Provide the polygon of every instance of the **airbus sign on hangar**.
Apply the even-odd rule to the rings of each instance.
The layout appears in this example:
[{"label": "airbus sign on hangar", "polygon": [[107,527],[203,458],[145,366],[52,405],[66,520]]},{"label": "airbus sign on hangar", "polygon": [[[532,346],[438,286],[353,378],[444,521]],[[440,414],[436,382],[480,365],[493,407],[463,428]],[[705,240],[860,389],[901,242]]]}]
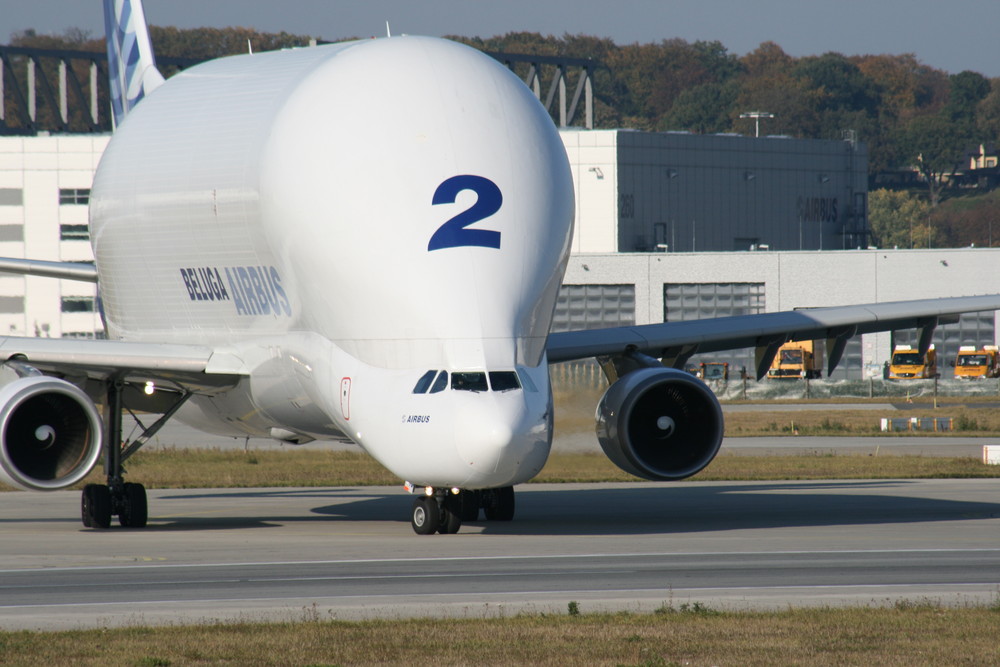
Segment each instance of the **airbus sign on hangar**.
[{"label": "airbus sign on hangar", "polygon": [[[991,293],[999,249],[884,250],[868,249],[866,213],[867,154],[864,145],[849,141],[800,140],[781,137],[705,136],[680,133],[562,129],[561,134],[571,164],[577,200],[573,252],[557,307],[554,329],[641,324],[814,307]],[[110,137],[97,134],[0,138],[0,256],[80,262],[93,259],[87,227],[89,191],[95,169]],[[0,331],[12,335],[96,337],[103,331],[93,284],[28,276],[0,276]],[[960,323],[938,327],[935,341],[945,356],[960,344],[996,344],[996,313],[964,315]],[[835,376],[856,378],[881,366],[891,348],[889,333],[854,338]],[[728,353],[725,360],[749,366],[739,353]]]}]

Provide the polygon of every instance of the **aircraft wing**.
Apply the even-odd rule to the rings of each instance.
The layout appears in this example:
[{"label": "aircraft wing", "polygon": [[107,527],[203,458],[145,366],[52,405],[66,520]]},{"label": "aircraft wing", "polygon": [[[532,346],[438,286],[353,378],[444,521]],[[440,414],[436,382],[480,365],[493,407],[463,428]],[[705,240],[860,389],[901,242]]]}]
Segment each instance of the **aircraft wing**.
[{"label": "aircraft wing", "polygon": [[682,368],[692,354],[750,347],[756,347],[757,378],[763,378],[780,344],[792,340],[826,339],[829,371],[837,366],[848,339],[857,334],[912,328],[921,329],[920,350],[926,352],[936,325],[957,322],[961,313],[1000,309],[1000,294],[967,297],[944,298],[810,309],[626,327],[550,333],[547,345],[549,363],[596,357],[613,357],[623,355],[631,350],[662,359],[666,365]]},{"label": "aircraft wing", "polygon": [[63,262],[0,257],[0,272],[21,275],[28,275],[48,277],[96,283],[98,278],[96,268],[93,263],[79,262]]},{"label": "aircraft wing", "polygon": [[199,393],[211,393],[232,387],[245,372],[239,359],[235,356],[205,346],[96,340],[15,337],[0,337],[0,361],[30,367],[48,375],[86,377],[94,379],[105,379],[116,375],[126,382],[144,382],[165,383]]}]

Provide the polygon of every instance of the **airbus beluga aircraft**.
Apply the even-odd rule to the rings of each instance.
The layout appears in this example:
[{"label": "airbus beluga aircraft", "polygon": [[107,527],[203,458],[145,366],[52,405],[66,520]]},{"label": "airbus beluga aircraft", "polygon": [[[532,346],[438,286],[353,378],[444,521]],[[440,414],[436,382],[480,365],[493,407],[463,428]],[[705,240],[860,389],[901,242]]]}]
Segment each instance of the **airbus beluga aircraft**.
[{"label": "airbus beluga aircraft", "polygon": [[[416,491],[410,522],[417,533],[455,533],[463,520],[514,518],[514,486],[535,476],[545,464],[552,439],[553,407],[547,364],[597,356],[612,383],[597,408],[597,438],[611,460],[633,475],[653,480],[681,480],[708,465],[720,447],[724,426],[718,400],[702,382],[679,370],[693,353],[756,346],[759,378],[785,340],[826,338],[831,370],[854,334],[908,327],[921,327],[924,349],[936,324],[968,311],[1000,309],[1000,295],[890,303],[566,333],[548,333],[573,231],[574,195],[567,157],[554,124],[527,87],[504,66],[476,50],[441,39],[405,36],[229,57],[197,65],[165,81],[157,72],[140,0],[104,0],[115,131],[97,170],[90,198],[90,230],[95,266],[14,259],[0,261],[2,270],[97,282],[108,341],[0,337],[5,383],[0,390],[0,471],[7,482],[29,490],[61,489],[79,482],[102,459],[108,483],[86,485],[81,504],[83,525],[106,529],[115,515],[125,527],[147,525],[147,500],[141,483],[124,481],[123,462],[172,417],[211,433],[304,442],[315,439],[353,441]],[[161,415],[132,442],[122,442],[122,411]]]}]

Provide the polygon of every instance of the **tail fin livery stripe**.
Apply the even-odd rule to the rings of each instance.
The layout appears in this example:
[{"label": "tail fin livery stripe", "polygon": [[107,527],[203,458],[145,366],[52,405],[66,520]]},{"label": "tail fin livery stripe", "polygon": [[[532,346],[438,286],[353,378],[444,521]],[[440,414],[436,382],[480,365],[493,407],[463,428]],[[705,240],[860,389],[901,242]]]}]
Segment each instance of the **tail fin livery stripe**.
[{"label": "tail fin livery stripe", "polygon": [[115,125],[120,124],[129,111],[147,94],[164,82],[156,67],[154,56],[140,0],[104,0],[105,25],[112,107]]}]

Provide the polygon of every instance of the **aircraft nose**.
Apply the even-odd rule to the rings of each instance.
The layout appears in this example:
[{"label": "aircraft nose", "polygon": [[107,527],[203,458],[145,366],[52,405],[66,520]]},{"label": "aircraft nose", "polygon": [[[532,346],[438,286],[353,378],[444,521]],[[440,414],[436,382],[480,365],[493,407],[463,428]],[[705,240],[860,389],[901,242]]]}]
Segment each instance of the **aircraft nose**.
[{"label": "aircraft nose", "polygon": [[460,456],[469,466],[474,478],[469,485],[481,484],[488,486],[495,486],[511,484],[529,479],[540,470],[548,455],[549,435],[544,412],[533,410],[522,401],[500,401],[491,405],[483,405],[461,411],[462,418],[456,424],[456,447]]},{"label": "aircraft nose", "polygon": [[512,425],[493,415],[480,415],[484,418],[473,421],[466,418],[470,415],[465,415],[466,419],[463,419],[456,432],[456,446],[461,457],[471,466],[482,471],[490,471],[495,469],[503,450],[511,445],[514,440],[515,431]]}]

